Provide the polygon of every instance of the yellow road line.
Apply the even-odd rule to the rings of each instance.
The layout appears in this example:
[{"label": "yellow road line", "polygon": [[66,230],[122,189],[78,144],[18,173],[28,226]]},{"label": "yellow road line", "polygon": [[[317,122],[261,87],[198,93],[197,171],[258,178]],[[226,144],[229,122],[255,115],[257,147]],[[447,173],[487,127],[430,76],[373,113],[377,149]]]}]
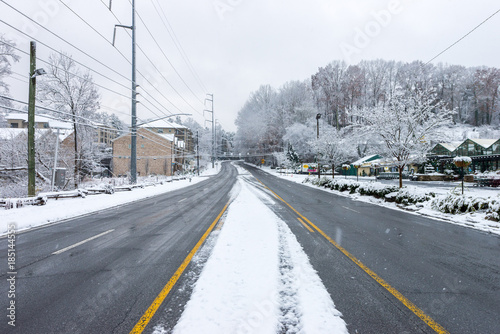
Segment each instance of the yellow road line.
[{"label": "yellow road line", "polygon": [[305,223],[304,222],[301,218],[298,217],[296,218],[300,221],[299,222],[303,223],[301,224],[312,233],[314,233],[314,231]]},{"label": "yellow road line", "polygon": [[137,334],[142,333],[145,328],[160,306],[169,293],[180,277],[186,268],[197,251],[211,232],[223,214],[226,210],[230,202],[228,202],[198,242],[187,256],[183,262],[161,291],[147,310],[131,331],[130,334]]},{"label": "yellow road line", "polygon": [[354,256],[332,239],[325,233],[300,213],[288,203],[264,184],[264,183],[257,179],[264,187],[274,194],[275,197],[283,202],[305,221],[315,229],[333,245],[370,276],[402,303],[411,311],[416,315],[437,333],[440,334],[450,334],[447,330],[426,314],[419,308],[397,290],[392,287],[384,280]]}]

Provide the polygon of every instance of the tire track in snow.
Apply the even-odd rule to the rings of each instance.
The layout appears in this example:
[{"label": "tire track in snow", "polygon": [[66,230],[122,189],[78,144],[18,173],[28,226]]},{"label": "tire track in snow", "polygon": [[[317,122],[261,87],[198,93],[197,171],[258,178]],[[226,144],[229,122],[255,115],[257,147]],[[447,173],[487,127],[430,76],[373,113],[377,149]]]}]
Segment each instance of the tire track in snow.
[{"label": "tire track in snow", "polygon": [[281,334],[288,334],[299,333],[302,327],[300,319],[301,318],[301,314],[298,308],[299,302],[297,294],[298,290],[298,286],[294,272],[294,265],[291,256],[286,235],[284,233],[282,224],[278,224],[279,242],[279,272],[280,276],[279,293],[280,313],[278,333]]}]

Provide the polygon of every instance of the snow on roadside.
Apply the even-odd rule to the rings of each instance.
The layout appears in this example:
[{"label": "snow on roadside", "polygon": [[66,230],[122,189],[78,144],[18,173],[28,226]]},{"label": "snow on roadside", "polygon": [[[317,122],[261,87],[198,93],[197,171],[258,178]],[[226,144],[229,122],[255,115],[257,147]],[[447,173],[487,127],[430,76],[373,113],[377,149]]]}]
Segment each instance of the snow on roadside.
[{"label": "snow on roadside", "polygon": [[[172,332],[176,334],[193,333],[260,333],[294,332],[315,333],[347,333],[346,325],[316,272],[312,267],[307,256],[289,228],[265,203],[273,203],[271,198],[244,180],[245,176],[240,176],[235,188],[240,191],[229,207],[225,221],[215,246],[194,288],[193,293],[179,321]],[[154,333],[163,333],[161,326],[157,326]]]},{"label": "snow on roadside", "polygon": [[0,208],[0,236],[6,234],[8,225],[14,223],[16,227],[17,232],[51,223],[92,213],[144,199],[189,186],[202,181],[206,180],[206,176],[210,176],[219,172],[221,168],[217,168],[208,170],[199,177],[194,177],[190,180],[181,180],[175,181],[161,185],[146,187],[142,189],[138,188],[131,191],[116,192],[112,195],[105,194],[95,195],[89,195],[84,198],[49,199],[46,205],[42,206],[28,206],[20,208],[7,210]]},{"label": "snow on roadside", "polygon": [[[391,209],[404,211],[412,214],[421,215],[431,218],[466,227],[472,228],[486,232],[500,235],[500,222],[497,222],[485,219],[487,213],[479,211],[474,213],[454,214],[449,214],[432,209],[430,201],[418,205],[407,206],[406,210],[395,204],[370,196],[364,196],[357,193],[351,194],[347,191],[342,192],[315,186],[309,183],[302,183],[309,176],[305,174],[281,174],[276,172],[269,168],[262,168],[262,170],[281,178],[310,187],[341,196],[348,197],[356,200],[386,207]],[[445,196],[453,190],[458,191],[460,187],[461,183],[449,183],[450,187],[438,187],[411,185],[404,185],[410,193],[423,195],[432,192],[439,196]],[[465,195],[484,198],[500,198],[500,191],[490,188],[470,187],[465,189]],[[374,182],[374,186],[378,185],[382,187],[387,185],[377,182],[373,178],[359,178],[359,182]],[[355,178],[347,178],[347,182],[354,182]],[[338,176],[339,180],[345,180],[344,176]]]}]

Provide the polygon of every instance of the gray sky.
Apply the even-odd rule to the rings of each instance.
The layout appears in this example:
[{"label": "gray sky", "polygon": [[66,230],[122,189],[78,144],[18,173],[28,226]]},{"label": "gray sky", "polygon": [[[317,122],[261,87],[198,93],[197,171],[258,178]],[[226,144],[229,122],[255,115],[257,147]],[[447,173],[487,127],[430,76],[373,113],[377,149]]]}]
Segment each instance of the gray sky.
[{"label": "gray sky", "polygon": [[[345,1],[331,0],[278,0],[274,1],[254,0],[204,0],[176,1],[154,0],[146,1],[136,0],[136,9],[146,25],[137,17],[137,42],[151,62],[137,49],[137,68],[149,81],[138,75],[139,93],[138,117],[143,120],[171,113],[191,113],[201,125],[210,114],[203,115],[205,93],[214,93],[215,116],[226,130],[235,131],[234,119],[251,92],[264,83],[278,88],[287,81],[305,79],[333,60],[343,60],[352,65],[364,59],[381,59],[407,61],[420,60],[427,62],[499,9],[498,0],[402,0],[398,1],[358,0]],[[108,40],[106,41],[70,11],[58,0],[2,0],[17,9],[101,62],[103,66],[22,16],[0,1],[0,19],[54,48],[72,55],[74,59],[93,69],[95,82],[114,91],[101,90],[103,110],[116,113],[125,121],[130,122],[130,88],[130,39],[125,29],[117,29],[116,50],[111,45],[114,24],[118,23],[113,14],[125,25],[131,25],[131,8],[129,0],[113,0],[112,13],[105,6],[110,0],[63,0],[68,6]],[[500,68],[500,12],[454,47],[433,61],[470,66],[486,65]],[[12,97],[27,101],[27,82],[17,74],[10,80]],[[0,22],[0,33],[16,41],[20,49],[29,51],[29,39]],[[23,76],[29,69],[29,57],[21,53],[22,59],[12,69]],[[195,77],[172,38],[174,32],[200,80]],[[38,42],[37,57],[46,61],[51,51]],[[104,78],[101,73],[127,87]],[[39,60],[37,68],[47,66]],[[116,51],[124,53],[128,62]],[[168,21],[161,19],[165,13]]]}]

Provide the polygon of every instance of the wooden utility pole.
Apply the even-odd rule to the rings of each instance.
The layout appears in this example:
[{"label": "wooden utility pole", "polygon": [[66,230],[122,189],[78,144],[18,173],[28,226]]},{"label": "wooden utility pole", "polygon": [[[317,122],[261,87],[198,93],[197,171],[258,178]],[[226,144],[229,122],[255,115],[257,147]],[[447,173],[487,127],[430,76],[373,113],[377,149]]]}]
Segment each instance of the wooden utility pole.
[{"label": "wooden utility pole", "polygon": [[36,83],[36,42],[32,41],[30,43],[30,56],[29,87],[28,110],[28,196],[35,196],[35,105]]}]

